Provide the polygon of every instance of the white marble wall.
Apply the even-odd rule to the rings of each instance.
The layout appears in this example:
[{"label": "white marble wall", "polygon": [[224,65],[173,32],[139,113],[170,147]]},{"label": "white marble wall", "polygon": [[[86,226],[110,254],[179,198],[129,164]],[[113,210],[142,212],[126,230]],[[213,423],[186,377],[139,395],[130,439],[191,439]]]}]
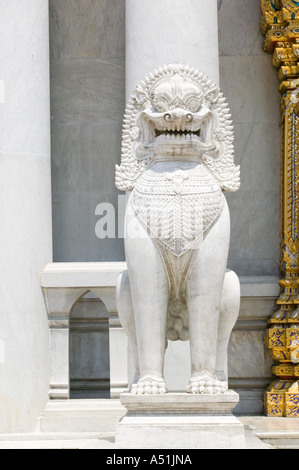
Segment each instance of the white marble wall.
[{"label": "white marble wall", "polygon": [[120,157],[122,122],[125,104],[125,69],[124,65],[125,45],[125,0],[50,0],[51,99],[53,202],[53,240],[55,261],[115,261],[124,259],[123,240],[107,239],[101,240],[96,236],[95,227],[99,217],[94,214],[98,203],[111,202],[117,210],[117,193],[114,183],[114,167]]},{"label": "white marble wall", "polygon": [[280,102],[277,75],[271,64],[271,57],[262,51],[263,38],[259,30],[260,16],[260,0],[218,0],[220,71],[220,84],[230,106],[235,128],[235,159],[241,166],[241,188],[238,193],[227,196],[231,212],[232,230],[229,266],[241,275],[270,275],[277,274],[280,253],[279,236],[280,138]]},{"label": "white marble wall", "polygon": [[49,375],[49,343],[47,314],[39,281],[39,271],[52,259],[50,146],[49,50],[48,0],[0,0],[0,81],[2,85],[2,97],[0,105],[0,217],[1,221],[0,238],[0,341],[3,353],[0,362],[0,433],[34,430],[36,419],[44,407],[48,397]]}]

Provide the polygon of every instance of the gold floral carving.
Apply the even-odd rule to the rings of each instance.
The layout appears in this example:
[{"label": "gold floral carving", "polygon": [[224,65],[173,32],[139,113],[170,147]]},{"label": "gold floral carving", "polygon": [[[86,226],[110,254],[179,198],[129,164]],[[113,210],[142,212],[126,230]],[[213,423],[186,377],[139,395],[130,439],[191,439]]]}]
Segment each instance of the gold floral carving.
[{"label": "gold floral carving", "polygon": [[281,248],[280,267],[282,277],[280,281],[281,293],[277,303],[278,308],[268,321],[269,325],[265,337],[265,343],[269,350],[274,361],[272,372],[276,379],[270,385],[265,394],[265,411],[268,416],[299,417],[299,391],[298,387],[299,357],[299,148],[298,144],[299,132],[299,1],[293,0],[261,0],[261,7],[262,16],[261,23],[261,31],[265,38],[263,47],[264,51],[272,55],[272,65],[277,70],[281,100],[281,216],[280,221]]}]

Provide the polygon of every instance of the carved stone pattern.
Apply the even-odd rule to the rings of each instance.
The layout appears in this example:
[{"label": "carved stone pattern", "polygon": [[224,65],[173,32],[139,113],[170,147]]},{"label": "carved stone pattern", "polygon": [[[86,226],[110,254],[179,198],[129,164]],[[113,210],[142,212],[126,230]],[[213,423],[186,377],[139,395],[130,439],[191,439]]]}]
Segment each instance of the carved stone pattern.
[{"label": "carved stone pattern", "polygon": [[[132,194],[132,202],[135,212],[150,233],[151,237],[176,256],[180,256],[192,247],[192,244],[202,237],[205,232],[213,225],[218,218],[222,210],[224,201],[223,195],[218,186],[214,184],[211,178],[197,178],[192,176],[182,183],[180,190],[176,189],[176,185],[164,176],[157,177],[150,180],[147,175],[140,177]],[[153,185],[149,184],[151,181]]]}]

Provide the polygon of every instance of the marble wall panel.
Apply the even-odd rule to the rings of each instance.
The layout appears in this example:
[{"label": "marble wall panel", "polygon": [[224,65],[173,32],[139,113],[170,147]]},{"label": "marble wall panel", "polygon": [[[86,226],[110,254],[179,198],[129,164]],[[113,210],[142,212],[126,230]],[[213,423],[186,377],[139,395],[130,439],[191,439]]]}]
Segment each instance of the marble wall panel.
[{"label": "marble wall panel", "polygon": [[50,50],[52,58],[103,58],[111,60],[119,59],[123,60],[124,50],[124,27],[123,23],[125,14],[125,1],[119,0],[50,0],[50,11],[51,31],[50,29],[51,46]]},{"label": "marble wall panel", "polygon": [[270,190],[279,192],[280,182],[279,167],[280,169],[280,129],[277,121],[273,122],[235,122],[235,155],[236,163],[240,165],[242,170],[241,179],[241,190],[258,190],[262,189],[266,191]]},{"label": "marble wall panel", "polygon": [[277,74],[271,64],[271,57],[262,51],[263,38],[259,29],[260,17],[260,0],[218,0],[220,64],[220,86],[229,103],[235,128],[235,162],[241,166],[241,188],[236,194],[226,194],[231,211],[231,246],[229,258],[229,267],[233,269],[240,275],[277,275],[280,254],[279,233],[280,191],[280,96],[278,90]]},{"label": "marble wall panel", "polygon": [[[68,123],[52,125],[52,131],[55,135],[52,145],[53,222],[56,229],[53,234],[54,246],[54,256],[56,260],[73,261],[75,256],[77,261],[113,260],[117,260],[117,256],[123,259],[122,246],[116,239],[100,240],[95,236],[95,226],[98,219],[95,215],[96,206],[103,202],[110,202],[117,212],[117,194],[115,190],[113,174],[116,157],[120,151],[120,138],[114,138],[115,128],[110,125],[103,126],[99,125],[79,124]],[[107,258],[103,258],[105,252]]]},{"label": "marble wall panel", "polygon": [[125,104],[125,0],[50,0],[50,41],[51,67],[52,169],[53,237],[54,261],[111,261],[124,259],[122,239],[98,239],[95,234],[95,225],[98,219],[95,215],[95,207],[102,202],[111,202],[117,211],[117,191],[114,184],[115,163],[120,162],[121,128]]},{"label": "marble wall panel", "polygon": [[[52,198],[53,202],[53,225],[59,228],[54,236],[54,257],[65,262],[80,261],[92,262],[93,261],[118,261],[124,259],[124,255],[123,240],[115,238],[99,238],[96,233],[96,225],[101,216],[95,214],[96,207],[103,202],[107,202],[111,204],[113,208],[118,208],[118,194],[98,190],[98,192],[72,191],[54,193]],[[118,227],[116,219],[116,232]]]},{"label": "marble wall panel", "polygon": [[[230,244],[229,267],[236,270],[239,274],[251,276],[260,275],[271,275],[278,274],[279,244],[279,206],[278,202],[274,203],[277,195],[276,191],[259,189],[255,191],[249,190],[240,191],[238,195],[238,199],[234,199],[233,196],[227,198],[231,212],[231,222],[232,230]],[[243,210],[238,209],[242,206]]]},{"label": "marble wall panel", "polygon": [[55,122],[83,122],[93,124],[97,124],[118,123],[122,121],[122,115],[124,111],[124,67],[114,61],[109,62],[104,60],[92,59],[82,59],[60,59],[52,61],[51,66],[51,115]]},{"label": "marble wall panel", "polygon": [[262,46],[263,39],[259,29],[260,17],[260,0],[218,0],[219,43],[220,56],[242,56],[263,55]]},{"label": "marble wall panel", "polygon": [[109,191],[113,193],[115,192],[114,178],[112,178],[120,149],[121,141],[120,137],[121,133],[121,126],[118,127],[118,136],[115,136],[116,128],[114,125],[95,125],[75,123],[66,123],[52,126],[52,132],[56,134],[52,144],[52,187],[54,194],[58,192],[78,191],[91,192],[102,192]]},{"label": "marble wall panel", "polygon": [[222,90],[228,101],[235,122],[272,122],[279,126],[280,106],[280,96],[278,90],[277,72],[272,68],[270,55],[265,54],[262,56],[222,56],[220,66],[220,83]]}]

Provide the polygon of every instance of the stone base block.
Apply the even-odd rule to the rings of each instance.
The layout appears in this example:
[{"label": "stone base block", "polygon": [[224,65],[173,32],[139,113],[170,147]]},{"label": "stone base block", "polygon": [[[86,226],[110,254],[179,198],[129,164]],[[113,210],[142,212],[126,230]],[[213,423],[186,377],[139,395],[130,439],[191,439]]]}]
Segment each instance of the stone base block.
[{"label": "stone base block", "polygon": [[121,403],[127,408],[127,413],[117,425],[116,432],[115,447],[121,449],[241,449],[245,447],[245,437],[243,424],[231,413],[239,399],[236,393],[230,391],[226,394],[218,395],[194,395],[182,393],[170,393],[163,395],[134,395],[126,393],[121,395]]}]

